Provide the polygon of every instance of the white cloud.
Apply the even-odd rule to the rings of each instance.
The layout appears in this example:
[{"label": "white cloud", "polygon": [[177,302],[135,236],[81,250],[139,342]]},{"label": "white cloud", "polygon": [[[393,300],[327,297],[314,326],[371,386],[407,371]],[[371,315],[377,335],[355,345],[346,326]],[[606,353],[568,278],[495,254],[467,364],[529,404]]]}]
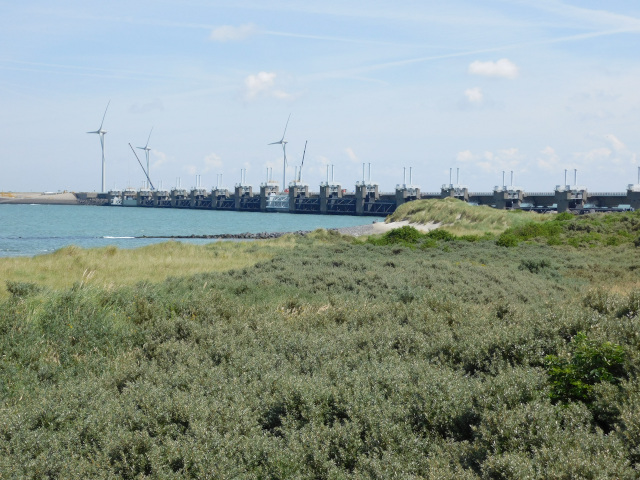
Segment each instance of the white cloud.
[{"label": "white cloud", "polygon": [[470,150],[466,150],[458,153],[456,158],[458,162],[470,162],[476,160],[477,158]]},{"label": "white cloud", "polygon": [[325,181],[327,177],[327,167],[330,166],[331,162],[326,156],[318,155],[311,158],[308,156],[306,157],[304,166],[303,171],[303,176],[308,179],[311,177],[318,177],[320,181]]},{"label": "white cloud", "polygon": [[470,103],[475,104],[480,104],[484,101],[484,96],[480,88],[479,87],[473,87],[475,88],[466,89],[464,93]]},{"label": "white cloud", "polygon": [[328,165],[330,165],[330,160],[326,157],[322,155],[318,155],[316,158],[318,163],[323,167],[325,167]]},{"label": "white cloud", "polygon": [[347,147],[345,150],[350,160],[355,163],[359,163],[359,159],[358,158],[352,149],[353,148]]},{"label": "white cloud", "polygon": [[538,167],[546,171],[558,171],[560,167],[560,158],[553,147],[547,146],[540,152],[541,156],[537,158],[537,163]]},{"label": "white cloud", "polygon": [[255,75],[250,75],[245,78],[245,98],[248,100],[252,100],[260,96],[270,96],[279,99],[289,99],[293,96],[275,88],[275,81],[277,74],[273,72],[266,72],[262,71]]},{"label": "white cloud", "polygon": [[213,29],[210,35],[210,39],[214,41],[221,42],[238,41],[242,40],[258,32],[254,24],[246,24],[237,27],[226,25],[217,27]]},{"label": "white cloud", "polygon": [[[609,171],[620,165],[620,159],[612,155],[613,151],[607,147],[600,147],[583,152],[574,152],[572,156],[572,161],[565,164],[564,167],[569,170],[578,169],[578,170],[587,169],[605,170]],[[618,167],[615,171],[620,171]]]},{"label": "white cloud", "polygon": [[612,134],[607,134],[603,137],[609,144],[613,149],[614,151],[619,152],[623,152],[627,151],[627,146],[614,135]]},{"label": "white cloud", "polygon": [[256,96],[273,88],[276,75],[275,73],[264,72],[260,72],[256,75],[250,75],[245,79],[246,97],[249,99],[256,97]]},{"label": "white cloud", "polygon": [[220,156],[214,153],[211,153],[204,158],[204,168],[202,173],[206,173],[213,170],[218,170],[223,167],[223,163]]},{"label": "white cloud", "polygon": [[523,171],[521,167],[524,157],[517,148],[511,148],[507,149],[502,149],[495,152],[485,151],[482,155],[473,154],[470,150],[458,152],[457,159],[460,161],[470,163],[484,171],[490,173],[498,173],[502,171],[517,170]]},{"label": "white cloud", "polygon": [[472,62],[469,66],[468,71],[471,74],[491,77],[495,77],[513,79],[517,77],[519,73],[518,67],[508,59],[504,58],[497,61],[496,62],[490,61],[485,62],[477,61]]},{"label": "white cloud", "polygon": [[155,150],[151,150],[151,154],[155,159],[155,160],[152,165],[152,169],[154,169],[162,166],[170,162],[166,154],[160,151]]},{"label": "white cloud", "polygon": [[199,175],[206,174],[212,171],[219,173],[221,168],[223,167],[223,163],[220,156],[215,153],[212,153],[206,156],[205,156],[200,165],[195,165],[191,164],[183,167],[186,172],[190,175]]},{"label": "white cloud", "polygon": [[622,174],[628,173],[637,163],[637,155],[629,149],[619,138],[612,134],[607,134],[603,136],[597,135],[591,137],[597,139],[606,145],[583,152],[574,152],[571,168],[583,168],[588,165],[591,168],[609,172],[612,171]]}]

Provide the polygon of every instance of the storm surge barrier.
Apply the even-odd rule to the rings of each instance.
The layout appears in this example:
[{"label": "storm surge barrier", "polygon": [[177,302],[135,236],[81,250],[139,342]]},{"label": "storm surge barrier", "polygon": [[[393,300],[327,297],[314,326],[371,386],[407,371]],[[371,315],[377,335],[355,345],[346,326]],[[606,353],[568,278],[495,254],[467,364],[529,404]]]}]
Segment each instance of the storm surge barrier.
[{"label": "storm surge barrier", "polygon": [[577,213],[600,211],[626,211],[640,208],[640,184],[629,184],[625,192],[614,192],[590,193],[585,186],[571,185],[557,185],[552,192],[526,192],[523,188],[511,186],[496,187],[490,192],[470,192],[466,185],[452,184],[443,184],[439,192],[421,193],[419,187],[408,184],[397,185],[394,192],[379,192],[378,184],[363,181],[357,182],[353,191],[344,190],[341,184],[332,182],[322,182],[318,192],[309,192],[309,185],[292,181],[285,192],[280,192],[278,184],[268,183],[261,184],[259,192],[254,192],[252,186],[242,183],[236,184],[233,190],[218,187],[211,190],[196,188],[190,190],[179,188],[171,190],[128,189],[124,191],[113,190],[107,193],[76,193],[79,203],[96,205],[131,206],[154,208],[181,208],[265,212],[281,212],[305,214],[383,216],[393,213],[399,205],[413,200],[454,197],[473,205],[484,205],[499,209],[517,209],[542,212],[554,211],[558,212],[571,211]]}]

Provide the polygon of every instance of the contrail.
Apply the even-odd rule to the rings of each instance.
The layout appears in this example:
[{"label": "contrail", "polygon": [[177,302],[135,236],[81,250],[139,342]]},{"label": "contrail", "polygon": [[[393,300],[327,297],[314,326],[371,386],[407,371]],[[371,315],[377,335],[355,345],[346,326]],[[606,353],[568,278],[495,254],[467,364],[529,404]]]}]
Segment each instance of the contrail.
[{"label": "contrail", "polygon": [[640,28],[629,28],[623,29],[610,30],[580,34],[536,41],[519,43],[494,47],[437,55],[419,57],[376,64],[348,70],[332,72],[308,76],[307,78],[320,77],[333,77],[352,76],[374,71],[420,63],[458,57],[462,57],[495,52],[510,50],[539,45],[576,41],[592,38],[628,33],[640,32]]}]

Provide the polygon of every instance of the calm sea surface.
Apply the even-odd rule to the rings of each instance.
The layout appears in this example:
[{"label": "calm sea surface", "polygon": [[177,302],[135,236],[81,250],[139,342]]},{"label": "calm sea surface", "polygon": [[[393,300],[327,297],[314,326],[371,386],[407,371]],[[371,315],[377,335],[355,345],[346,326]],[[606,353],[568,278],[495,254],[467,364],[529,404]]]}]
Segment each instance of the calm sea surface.
[{"label": "calm sea surface", "polygon": [[[372,223],[382,218],[367,217],[219,211],[185,210],[153,208],[44,205],[0,205],[0,257],[15,256],[29,256],[47,253],[69,245],[76,245],[86,248],[113,245],[123,248],[132,248],[168,240],[132,238],[142,236],[210,235],[228,233],[283,232],[321,228],[338,228]],[[213,240],[179,240],[205,244]]]}]

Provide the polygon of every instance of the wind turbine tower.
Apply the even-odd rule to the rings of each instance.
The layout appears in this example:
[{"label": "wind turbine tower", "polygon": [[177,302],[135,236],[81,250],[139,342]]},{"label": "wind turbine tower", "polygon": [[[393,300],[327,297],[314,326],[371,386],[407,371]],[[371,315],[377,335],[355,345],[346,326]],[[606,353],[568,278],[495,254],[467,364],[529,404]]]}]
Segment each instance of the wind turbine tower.
[{"label": "wind turbine tower", "polygon": [[[146,174],[149,179],[150,177],[150,168],[149,153],[151,149],[151,148],[148,147],[151,134],[153,130],[153,126],[150,131],[146,145],[143,147],[136,147],[145,151],[146,161]],[[147,186],[150,188],[150,185]]]},{"label": "wind turbine tower", "polygon": [[283,174],[282,191],[284,192],[286,185],[285,186],[286,178],[286,169],[287,165],[286,152],[286,145],[288,142],[284,140],[289,121],[291,114],[290,114],[287,120],[283,134],[283,135],[280,141],[273,142],[268,145],[281,144],[283,149]]},{"label": "wind turbine tower", "polygon": [[102,179],[101,192],[104,193],[105,191],[105,165],[104,142],[104,136],[108,131],[103,130],[103,126],[106,115],[110,103],[110,99],[105,110],[101,124],[98,130],[94,131],[86,132],[92,134],[98,134],[100,139],[101,144],[102,158]]}]

